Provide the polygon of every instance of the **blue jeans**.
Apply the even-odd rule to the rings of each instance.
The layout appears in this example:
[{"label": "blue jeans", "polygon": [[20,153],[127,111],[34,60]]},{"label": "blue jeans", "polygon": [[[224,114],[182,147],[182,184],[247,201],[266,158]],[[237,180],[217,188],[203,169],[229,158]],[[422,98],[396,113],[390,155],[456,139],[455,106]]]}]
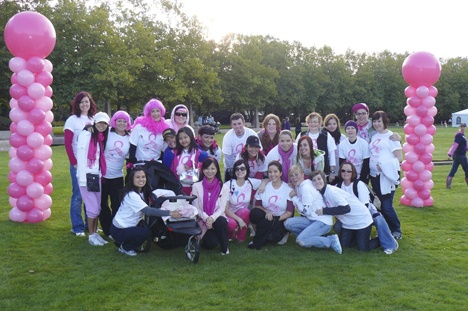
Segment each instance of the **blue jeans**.
[{"label": "blue jeans", "polygon": [[306,247],[329,248],[331,244],[331,240],[327,237],[323,236],[329,232],[331,228],[331,225],[328,225],[320,221],[310,220],[306,217],[293,217],[287,219],[284,224],[286,229],[291,232],[297,236],[296,241],[301,247]]},{"label": "blue jeans", "polygon": [[[70,204],[70,216],[72,227],[73,232],[77,233],[84,232],[86,226],[85,222],[86,220],[86,216],[84,222],[82,215],[82,199],[80,191],[76,174],[76,168],[70,164],[70,173],[72,184],[72,194]],[[84,215],[86,215],[85,207],[83,206],[84,211],[85,211]]]},{"label": "blue jeans", "polygon": [[373,217],[373,221],[378,233],[378,238],[383,249],[392,249],[392,250],[396,249],[397,245],[397,243],[393,237],[390,230],[388,225],[384,218],[376,209],[372,209],[371,211],[370,209],[371,214]]},{"label": "blue jeans", "polygon": [[466,154],[464,155],[453,155],[453,159],[452,166],[451,170],[449,174],[450,177],[454,177],[456,172],[457,172],[459,165],[461,165],[465,173],[465,178],[468,178],[468,163],[467,159]]},{"label": "blue jeans", "polygon": [[391,232],[397,232],[401,233],[400,221],[396,212],[393,206],[393,202],[395,191],[391,191],[391,193],[383,195],[381,194],[380,185],[380,177],[379,175],[375,177],[371,177],[371,181],[372,187],[374,191],[377,195],[381,202],[381,212],[386,221]]}]

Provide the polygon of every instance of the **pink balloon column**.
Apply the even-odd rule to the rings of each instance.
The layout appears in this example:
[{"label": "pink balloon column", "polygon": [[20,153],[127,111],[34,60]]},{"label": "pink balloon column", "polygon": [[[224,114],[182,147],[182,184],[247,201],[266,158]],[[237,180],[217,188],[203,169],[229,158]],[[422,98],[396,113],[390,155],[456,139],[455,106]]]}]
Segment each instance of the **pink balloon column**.
[{"label": "pink balloon column", "polygon": [[432,161],[432,153],[434,152],[433,137],[436,131],[434,124],[434,117],[437,113],[436,102],[435,98],[438,92],[433,85],[439,79],[441,71],[441,65],[435,56],[427,52],[415,52],[406,58],[402,66],[402,71],[405,81],[410,85],[405,90],[405,94],[408,98],[404,112],[407,117],[404,131],[406,135],[406,143],[402,146],[405,153],[405,159],[401,166],[404,172],[405,176],[401,181],[403,195],[400,200],[401,204],[415,207],[432,206],[434,201],[431,195],[431,190],[434,185],[432,178],[432,172],[434,165]]},{"label": "pink balloon column", "polygon": [[8,22],[4,31],[5,45],[14,56],[9,63],[9,67],[12,71],[10,94],[10,118],[12,122],[10,126],[11,135],[10,140],[11,147],[9,153],[11,159],[9,163],[10,172],[8,176],[10,183],[8,190],[10,197],[9,201],[12,208],[9,214],[11,220],[19,222],[27,222],[34,223],[44,221],[50,217],[52,201],[50,196],[53,191],[51,170],[53,164],[51,159],[52,129],[53,114],[51,110],[53,104],[51,99],[52,93],[51,85],[53,78],[51,73],[53,68],[51,62],[45,59],[53,50],[56,40],[55,30],[51,22],[44,16],[35,12],[21,12],[12,17]]}]

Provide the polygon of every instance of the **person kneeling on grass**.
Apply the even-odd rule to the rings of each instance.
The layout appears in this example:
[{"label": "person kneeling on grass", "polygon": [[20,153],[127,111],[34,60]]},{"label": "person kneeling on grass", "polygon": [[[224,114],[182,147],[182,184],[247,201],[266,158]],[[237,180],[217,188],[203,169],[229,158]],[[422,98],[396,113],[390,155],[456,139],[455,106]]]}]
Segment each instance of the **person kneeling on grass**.
[{"label": "person kneeling on grass", "polygon": [[289,180],[296,188],[290,192],[291,199],[297,210],[303,217],[296,217],[288,218],[285,222],[285,228],[297,236],[296,242],[303,247],[331,248],[340,255],[342,251],[338,236],[336,234],[325,236],[330,230],[332,226],[333,220],[331,215],[322,215],[318,216],[315,212],[325,206],[325,204],[319,192],[313,186],[311,180],[304,178],[304,171],[300,165],[293,165],[289,171]]},{"label": "person kneeling on grass", "polygon": [[147,240],[151,238],[151,231],[147,225],[138,225],[145,222],[142,219],[144,214],[157,217],[168,216],[179,219],[182,215],[179,210],[171,211],[149,207],[149,200],[151,193],[151,188],[147,182],[147,178],[145,170],[142,167],[138,166],[129,172],[128,183],[122,190],[122,202],[116,215],[113,220],[110,230],[112,236],[116,243],[119,247],[118,251],[129,256],[136,256],[138,252],[134,251],[139,247]]},{"label": "person kneeling on grass", "polygon": [[333,215],[342,222],[342,227],[340,237],[341,247],[346,248],[351,247],[353,239],[355,239],[359,250],[364,251],[368,251],[379,247],[379,242],[377,237],[370,240],[370,236],[373,222],[372,217],[367,208],[359,199],[343,190],[334,186],[328,185],[325,182],[326,178],[324,172],[320,171],[315,171],[310,174],[314,187],[320,192],[327,206],[316,211],[316,215]]}]

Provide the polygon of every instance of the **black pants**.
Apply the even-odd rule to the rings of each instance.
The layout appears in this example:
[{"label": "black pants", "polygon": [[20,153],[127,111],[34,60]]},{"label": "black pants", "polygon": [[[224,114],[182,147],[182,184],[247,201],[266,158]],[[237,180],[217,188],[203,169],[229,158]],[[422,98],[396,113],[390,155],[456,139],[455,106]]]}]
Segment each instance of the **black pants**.
[{"label": "black pants", "polygon": [[151,230],[146,226],[139,226],[126,228],[124,229],[118,228],[113,225],[111,225],[110,229],[110,233],[117,244],[121,245],[123,249],[127,251],[134,250],[138,248],[146,241],[151,238]]},{"label": "black pants", "polygon": [[262,209],[258,208],[252,208],[250,215],[250,222],[256,225],[256,232],[253,241],[254,246],[258,249],[265,245],[268,242],[274,243],[278,243],[284,236],[288,232],[284,226],[284,221],[279,220],[280,216],[274,216],[271,221],[265,218],[266,213]]},{"label": "black pants", "polygon": [[221,252],[225,253],[228,248],[228,225],[226,217],[218,217],[213,224],[213,228],[206,231],[205,235],[203,237],[201,246],[207,249],[213,249],[220,244]]},{"label": "black pants", "polygon": [[[122,176],[118,178],[112,179],[103,178],[102,184],[101,195],[101,213],[100,211],[99,219],[103,232],[106,236],[110,236],[110,228],[112,221],[118,210],[121,203],[120,200],[120,192],[124,185],[124,180]],[[108,198],[110,198],[110,207],[109,209]]]}]

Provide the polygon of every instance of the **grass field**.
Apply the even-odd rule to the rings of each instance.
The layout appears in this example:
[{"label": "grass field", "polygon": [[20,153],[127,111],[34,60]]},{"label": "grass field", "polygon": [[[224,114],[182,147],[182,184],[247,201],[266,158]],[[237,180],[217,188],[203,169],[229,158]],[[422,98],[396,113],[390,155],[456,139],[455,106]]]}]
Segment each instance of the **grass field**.
[{"label": "grass field", "polygon": [[[328,249],[304,249],[299,247],[292,236],[286,245],[269,245],[259,251],[247,249],[246,244],[231,243],[229,256],[221,256],[219,250],[202,250],[199,263],[194,265],[185,259],[183,249],[163,250],[154,245],[149,253],[132,257],[121,255],[111,243],[103,247],[91,247],[85,238],[79,238],[70,234],[69,206],[70,186],[67,158],[63,147],[54,147],[52,175],[54,184],[52,215],[48,221],[37,224],[12,223],[7,216],[10,208],[6,191],[8,184],[8,153],[0,152],[0,166],[6,168],[1,171],[0,185],[3,194],[0,198],[0,260],[0,310],[313,310],[465,310],[468,304],[467,289],[468,245],[467,241],[468,195],[462,172],[457,173],[451,190],[445,189],[445,178],[450,166],[435,166],[433,173],[434,186],[432,193],[435,203],[433,207],[417,209],[400,205],[401,188],[396,193],[395,207],[402,223],[403,237],[398,251],[390,256],[377,249],[367,253],[346,249],[341,256]],[[434,160],[446,160],[446,152],[452,143],[455,129],[439,129],[434,139],[435,147]],[[216,136],[219,143],[223,136]]]}]

